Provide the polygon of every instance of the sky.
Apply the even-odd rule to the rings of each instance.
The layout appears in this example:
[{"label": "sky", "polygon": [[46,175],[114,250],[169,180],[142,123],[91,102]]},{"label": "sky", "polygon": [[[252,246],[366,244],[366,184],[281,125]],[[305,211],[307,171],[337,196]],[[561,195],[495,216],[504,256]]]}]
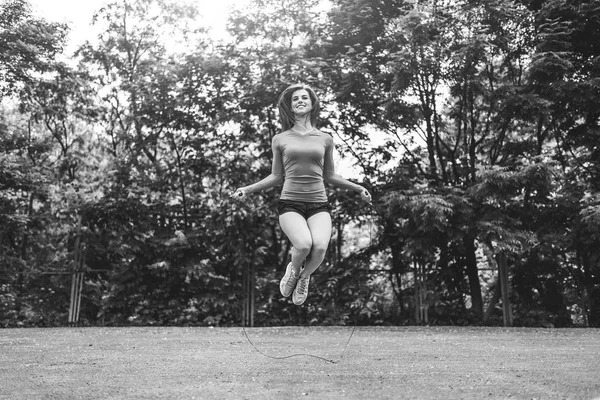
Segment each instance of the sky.
[{"label": "sky", "polygon": [[[67,23],[71,28],[69,48],[74,49],[79,45],[88,40],[92,41],[97,34],[91,26],[92,17],[95,11],[101,8],[109,0],[29,0],[34,15],[53,22]],[[216,37],[223,36],[225,33],[224,27],[226,22],[229,9],[234,5],[238,6],[248,3],[249,0],[192,0],[195,1],[202,16],[202,22],[206,23]]]}]

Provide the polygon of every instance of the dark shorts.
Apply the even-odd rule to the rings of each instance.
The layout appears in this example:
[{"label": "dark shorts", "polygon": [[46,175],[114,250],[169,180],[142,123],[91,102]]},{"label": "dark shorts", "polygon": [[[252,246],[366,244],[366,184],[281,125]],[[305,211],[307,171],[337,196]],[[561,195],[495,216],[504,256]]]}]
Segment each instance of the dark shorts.
[{"label": "dark shorts", "polygon": [[324,211],[330,213],[331,209],[329,202],[306,202],[287,200],[278,200],[277,205],[277,209],[279,216],[287,212],[296,212],[303,216],[306,220],[307,219],[316,214]]}]

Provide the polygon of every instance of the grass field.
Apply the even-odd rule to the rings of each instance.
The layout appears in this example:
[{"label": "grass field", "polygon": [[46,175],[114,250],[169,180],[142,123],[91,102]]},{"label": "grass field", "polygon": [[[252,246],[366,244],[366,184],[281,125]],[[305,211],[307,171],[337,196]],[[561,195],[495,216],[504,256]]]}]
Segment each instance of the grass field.
[{"label": "grass field", "polygon": [[600,330],[584,329],[465,328],[447,327],[357,327],[346,348],[353,327],[300,327],[246,328],[248,338],[263,352],[278,358],[298,353],[307,353],[337,361],[333,363],[305,355],[278,360],[265,357],[252,347],[241,328],[169,328],[142,327],[126,328],[0,329],[0,399],[321,399],[600,399]]}]

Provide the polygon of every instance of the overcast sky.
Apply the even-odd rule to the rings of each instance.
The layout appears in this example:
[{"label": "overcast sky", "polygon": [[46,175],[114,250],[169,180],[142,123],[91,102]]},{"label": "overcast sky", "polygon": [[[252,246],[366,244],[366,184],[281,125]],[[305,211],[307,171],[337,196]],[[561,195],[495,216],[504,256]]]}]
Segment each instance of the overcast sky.
[{"label": "overcast sky", "polygon": [[[96,35],[94,31],[90,28],[93,13],[102,7],[108,0],[29,0],[33,8],[33,14],[50,21],[67,23],[71,28],[69,48],[73,49],[86,40],[93,40]],[[203,16],[202,22],[207,24],[217,37],[224,34],[224,27],[229,9],[233,5],[243,5],[250,0],[195,0],[198,5],[199,12]]]}]

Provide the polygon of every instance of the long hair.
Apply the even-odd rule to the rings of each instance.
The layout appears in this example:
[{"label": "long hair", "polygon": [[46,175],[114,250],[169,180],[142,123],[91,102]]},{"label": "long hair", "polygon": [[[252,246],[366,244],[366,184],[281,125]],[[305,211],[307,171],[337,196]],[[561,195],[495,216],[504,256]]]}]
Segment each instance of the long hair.
[{"label": "long hair", "polygon": [[316,128],[318,115],[320,111],[320,102],[313,89],[306,85],[302,84],[294,84],[285,89],[281,94],[278,101],[279,116],[283,131],[291,129],[295,122],[295,117],[291,107],[291,99],[294,92],[303,89],[307,91],[312,102],[312,108],[310,112],[310,118],[312,126]]}]

